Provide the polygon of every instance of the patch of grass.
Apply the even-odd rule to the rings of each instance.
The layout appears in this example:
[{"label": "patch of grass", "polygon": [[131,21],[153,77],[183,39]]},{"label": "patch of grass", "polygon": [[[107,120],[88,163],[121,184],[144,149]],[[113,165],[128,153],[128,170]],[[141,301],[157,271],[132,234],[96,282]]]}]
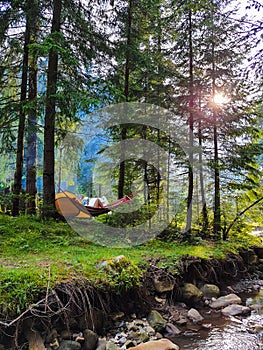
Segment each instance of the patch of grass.
[{"label": "patch of grass", "polygon": [[11,269],[7,269],[1,266],[0,271],[1,278],[0,283],[0,309],[3,314],[18,314],[22,312],[26,307],[33,303],[37,295],[39,295],[41,290],[45,285],[44,280],[46,279],[41,272],[40,274],[33,268],[25,268],[21,269],[17,268]]},{"label": "patch of grass", "polygon": [[[67,224],[50,220],[42,222],[39,218],[31,217],[23,217],[13,218],[8,216],[0,215],[0,313],[4,315],[17,314],[24,310],[27,306],[38,300],[39,296],[45,292],[48,284],[52,287],[60,282],[73,278],[84,278],[97,285],[109,284],[118,290],[129,288],[139,283],[139,278],[148,266],[150,260],[155,262],[159,268],[168,268],[174,274],[177,270],[177,262],[184,256],[195,256],[203,259],[218,258],[224,258],[228,252],[236,252],[240,249],[261,243],[258,238],[248,235],[234,235],[226,242],[208,242],[203,240],[199,245],[188,245],[175,242],[163,242],[157,239],[153,239],[143,245],[126,248],[117,248],[98,246],[77,235]],[[100,262],[113,259],[120,255],[124,255],[127,259],[118,266],[116,272],[98,268]]]}]

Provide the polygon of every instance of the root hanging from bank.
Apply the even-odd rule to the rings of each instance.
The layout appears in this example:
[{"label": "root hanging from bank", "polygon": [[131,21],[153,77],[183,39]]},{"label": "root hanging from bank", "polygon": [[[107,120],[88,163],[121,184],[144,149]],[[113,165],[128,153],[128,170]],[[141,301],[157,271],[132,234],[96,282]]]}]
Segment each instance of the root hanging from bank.
[{"label": "root hanging from bank", "polygon": [[148,305],[143,289],[136,288],[117,295],[111,290],[105,286],[105,290],[101,290],[90,284],[87,280],[83,280],[63,282],[52,289],[48,288],[43,295],[44,297],[34,304],[27,308],[24,312],[14,319],[9,321],[0,321],[0,344],[3,338],[5,343],[12,344],[9,348],[16,349],[21,349],[28,346],[30,350],[44,350],[45,348],[43,339],[48,335],[52,328],[70,330],[74,329],[81,330],[89,329],[98,332],[109,327],[110,321],[110,316],[115,312],[121,310],[138,311],[134,308],[139,308],[143,314],[150,310],[150,302]]},{"label": "root hanging from bank", "polygon": [[[28,342],[30,350],[40,350],[45,349],[40,333],[48,333],[54,324],[63,325],[64,329],[70,329],[72,321],[72,315],[76,318],[82,318],[83,326],[94,330],[97,326],[96,312],[107,315],[109,311],[109,305],[104,301],[105,299],[101,292],[91,285],[86,281],[79,281],[76,283],[72,281],[62,283],[46,293],[44,297],[26,310],[16,318],[10,321],[0,321],[1,332],[4,338],[10,337],[13,349],[22,348],[22,344],[19,344],[20,338]],[[24,336],[20,337],[22,333]]]},{"label": "root hanging from bank", "polygon": [[180,274],[185,282],[191,282],[196,284],[201,283],[210,283],[221,284],[239,277],[244,276],[247,272],[247,268],[241,256],[230,253],[225,259],[211,259],[211,260],[196,258],[192,258],[187,257],[182,259],[179,266],[180,270]]}]

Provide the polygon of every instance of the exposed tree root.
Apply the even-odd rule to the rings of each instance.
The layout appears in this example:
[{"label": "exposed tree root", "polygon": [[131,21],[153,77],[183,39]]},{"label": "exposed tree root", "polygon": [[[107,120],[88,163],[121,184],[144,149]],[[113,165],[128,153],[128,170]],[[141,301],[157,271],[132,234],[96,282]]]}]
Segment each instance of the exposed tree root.
[{"label": "exposed tree root", "polygon": [[215,259],[211,260],[207,260],[198,258],[187,258],[183,259],[180,265],[181,269],[180,273],[182,277],[185,282],[193,282],[197,283],[199,282],[220,284],[228,280],[232,280],[240,277],[247,273],[247,269],[242,258],[238,255],[233,254],[229,253],[226,259],[220,260]]}]

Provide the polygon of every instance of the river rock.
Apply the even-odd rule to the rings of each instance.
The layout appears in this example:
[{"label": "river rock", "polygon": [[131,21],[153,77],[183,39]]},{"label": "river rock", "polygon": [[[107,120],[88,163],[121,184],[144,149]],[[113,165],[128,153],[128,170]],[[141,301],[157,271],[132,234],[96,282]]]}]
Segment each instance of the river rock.
[{"label": "river rock", "polygon": [[61,342],[59,347],[58,350],[80,350],[81,348],[81,344],[75,341],[69,340],[65,340]]},{"label": "river rock", "polygon": [[155,335],[155,331],[152,326],[146,325],[148,326],[144,326],[146,327],[144,328],[146,333],[150,335],[150,336],[154,336]]},{"label": "river rock", "polygon": [[254,327],[254,331],[257,333],[263,333],[263,326],[258,324],[257,323]]},{"label": "river rock", "polygon": [[214,297],[216,298],[219,297],[220,293],[220,289],[216,285],[212,284],[204,284],[200,289],[203,294],[204,297],[210,299]]},{"label": "river rock", "polygon": [[149,341],[150,339],[149,333],[148,335],[146,332],[141,332],[140,336],[138,340],[139,343],[143,343]]},{"label": "river rock", "polygon": [[142,343],[134,347],[130,348],[132,350],[180,350],[178,345],[177,345],[173,343],[169,340],[165,338],[162,338],[162,339],[151,341],[150,341],[146,343]]},{"label": "river rock", "polygon": [[189,319],[195,323],[200,322],[204,319],[203,317],[196,309],[192,308],[188,311],[187,317],[188,316]]},{"label": "river rock", "polygon": [[125,317],[125,313],[123,312],[118,312],[114,314],[111,316],[111,317],[113,321],[117,321],[123,319]]},{"label": "river rock", "polygon": [[181,333],[181,330],[173,324],[168,322],[166,325],[164,332],[165,336],[168,337],[172,337],[177,335]]},{"label": "river rock", "polygon": [[238,304],[233,304],[231,305],[230,305],[221,310],[221,311],[224,316],[234,316],[238,315],[247,314],[251,311],[249,307]]},{"label": "river rock", "polygon": [[137,319],[127,324],[126,326],[129,332],[140,332],[141,329],[146,327],[150,327],[149,332],[153,331],[155,332],[153,328],[150,326],[149,326],[148,322],[144,322],[141,320]]},{"label": "river rock", "polygon": [[246,264],[250,265],[254,265],[258,264],[258,257],[256,253],[251,249],[247,249],[249,250],[241,251],[240,254],[245,262]]},{"label": "river rock", "polygon": [[166,323],[165,321],[159,312],[155,310],[152,310],[149,315],[148,314],[147,320],[152,328],[157,332],[162,331],[163,328],[165,327]]},{"label": "river rock", "polygon": [[203,294],[194,284],[189,283],[185,283],[182,289],[182,296],[184,301],[190,301],[190,300],[198,302],[196,301],[198,301],[202,298]]},{"label": "river rock", "polygon": [[95,350],[98,342],[98,335],[96,333],[89,329],[85,329],[83,332],[83,334],[85,341],[83,346],[83,350]]},{"label": "river rock", "polygon": [[53,348],[51,349],[55,350],[59,349],[59,344],[60,346],[58,339],[57,338],[53,340],[55,341],[49,343],[50,348]]},{"label": "river rock", "polygon": [[106,346],[106,350],[120,350],[120,349],[115,343],[111,342],[107,342]]},{"label": "river rock", "polygon": [[186,325],[188,320],[187,319],[187,318],[181,315],[180,316],[178,320],[176,320],[176,324],[180,325],[178,326],[182,326]]},{"label": "river rock", "polygon": [[155,289],[158,293],[162,293],[172,291],[174,287],[175,283],[175,281],[170,278],[167,277],[167,278],[160,280],[157,278],[156,277],[153,281]]},{"label": "river rock", "polygon": [[241,304],[241,298],[237,296],[238,295],[232,293],[228,295],[220,297],[214,301],[210,304],[210,307],[214,309],[224,308],[225,307],[232,304]]},{"label": "river rock", "polygon": [[132,322],[127,325],[127,329],[130,331],[134,331],[135,332],[139,330],[139,326],[137,325],[136,321],[134,321]]}]

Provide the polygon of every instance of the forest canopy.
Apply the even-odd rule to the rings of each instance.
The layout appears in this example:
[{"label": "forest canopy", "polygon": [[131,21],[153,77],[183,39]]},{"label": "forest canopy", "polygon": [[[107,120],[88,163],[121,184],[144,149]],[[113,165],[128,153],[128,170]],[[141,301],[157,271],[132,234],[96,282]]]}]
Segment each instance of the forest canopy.
[{"label": "forest canopy", "polygon": [[[190,240],[194,237],[218,239],[227,239],[230,229],[240,232],[262,225],[262,173],[263,167],[262,116],[263,4],[255,0],[246,0],[241,4],[233,0],[196,1],[186,0],[113,0],[107,1],[51,0],[13,0],[0,3],[0,137],[1,141],[0,184],[0,210],[14,216],[22,214],[56,217],[55,193],[60,190],[68,190],[85,197],[100,197],[106,194],[111,202],[136,190],[140,191],[134,211],[102,216],[97,220],[113,227],[135,227],[145,222],[149,225],[166,220],[168,225],[159,234],[165,239],[178,239],[183,232],[184,239]],[[107,127],[104,115],[116,116],[118,109],[123,108],[124,119]],[[155,160],[145,157],[146,145],[150,147]],[[148,113],[146,106],[150,106],[152,124],[146,124]],[[102,154],[107,158],[106,166],[98,166]],[[115,147],[115,153],[107,153],[107,148]],[[138,109],[143,119],[139,122]],[[115,163],[109,172],[109,163]],[[182,147],[182,139],[188,147]],[[107,192],[107,186],[111,186],[111,192]]]}]

